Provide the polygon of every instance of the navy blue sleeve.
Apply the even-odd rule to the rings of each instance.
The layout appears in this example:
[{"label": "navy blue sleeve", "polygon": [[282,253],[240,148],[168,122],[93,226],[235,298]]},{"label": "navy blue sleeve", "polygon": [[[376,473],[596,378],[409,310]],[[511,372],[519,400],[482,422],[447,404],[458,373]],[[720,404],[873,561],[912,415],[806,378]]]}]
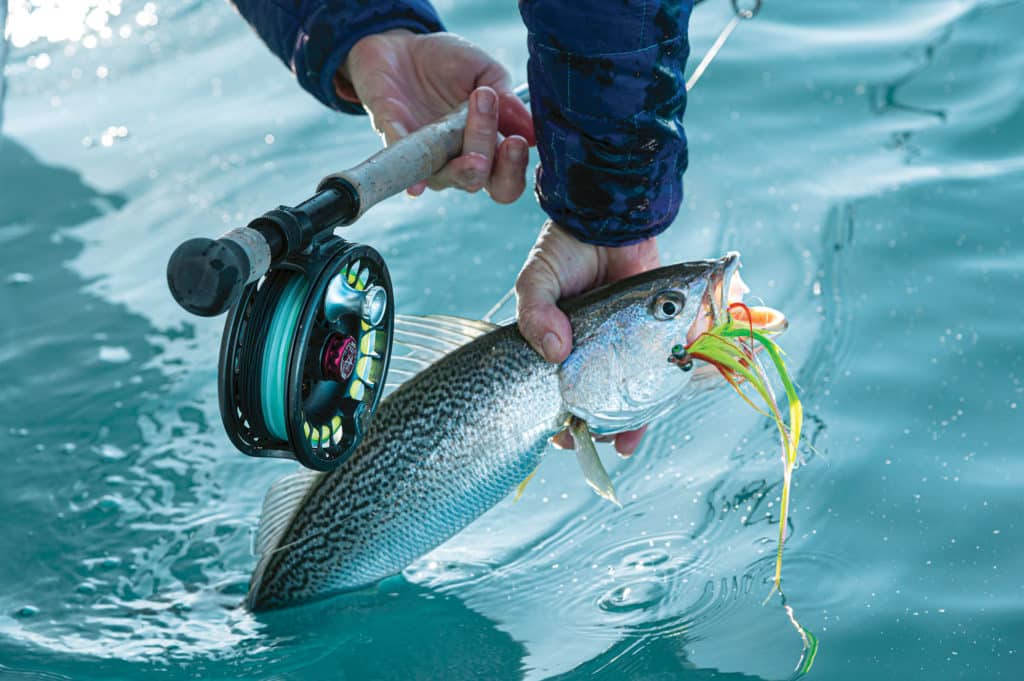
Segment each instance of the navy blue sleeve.
[{"label": "navy blue sleeve", "polygon": [[688,25],[694,0],[520,0],[520,11],[529,33],[529,85],[540,160],[535,191],[542,207],[553,220],[585,242],[618,247],[646,239],[666,229],[676,217],[682,200],[682,175],[689,161],[683,123],[686,98],[684,67],[689,54]]},{"label": "navy blue sleeve", "polygon": [[340,98],[334,90],[333,78],[352,46],[365,36],[402,27],[417,33],[437,32],[445,30],[429,0],[232,0],[233,4],[269,47],[295,74],[301,86],[326,105],[340,111],[357,114],[365,113],[360,105]]}]

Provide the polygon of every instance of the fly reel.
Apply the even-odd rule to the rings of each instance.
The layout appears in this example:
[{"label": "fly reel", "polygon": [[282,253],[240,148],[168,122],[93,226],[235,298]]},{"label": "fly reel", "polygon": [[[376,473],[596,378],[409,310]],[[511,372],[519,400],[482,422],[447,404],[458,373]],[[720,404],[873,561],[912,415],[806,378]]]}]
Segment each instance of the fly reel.
[{"label": "fly reel", "polygon": [[[215,316],[229,310],[218,364],[221,417],[231,440],[244,453],[257,457],[292,458],[316,470],[331,470],[345,461],[357,446],[382,395],[390,358],[394,321],[393,294],[389,273],[381,256],[371,247],[348,242],[333,234],[335,228],[351,224],[375,204],[437,173],[449,160],[460,155],[468,110],[465,104],[442,119],[417,130],[350,169],[324,178],[313,196],[294,207],[281,206],[215,240],[195,237],[179,245],[168,262],[167,279],[172,296],[186,310],[199,316]],[[516,90],[523,102],[529,101],[525,86]]]},{"label": "fly reel", "polygon": [[295,207],[281,206],[215,240],[200,238],[183,242],[168,263],[168,282],[173,296],[187,311],[210,317],[229,309],[221,344],[218,375],[221,416],[229,438],[241,452],[256,457],[292,458],[309,468],[326,471],[343,463],[357,447],[381,397],[389,363],[394,324],[393,293],[389,272],[380,254],[369,246],[351,243],[333,234],[333,227],[353,222],[365,205],[357,188],[336,175],[323,180],[319,193]]},{"label": "fly reel", "polygon": [[342,462],[356,447],[381,396],[390,357],[394,315],[390,277],[384,261],[374,249],[333,237],[313,243],[308,252],[292,258],[271,270],[262,280],[248,285],[227,318],[219,361],[219,392],[222,417],[229,437],[242,452],[253,456],[294,458],[309,468],[328,471]]}]

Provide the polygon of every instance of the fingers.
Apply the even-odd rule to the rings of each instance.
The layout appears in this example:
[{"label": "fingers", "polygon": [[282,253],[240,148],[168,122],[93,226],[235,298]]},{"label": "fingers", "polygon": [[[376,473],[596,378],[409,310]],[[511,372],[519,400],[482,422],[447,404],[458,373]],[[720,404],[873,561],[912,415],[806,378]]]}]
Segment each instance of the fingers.
[{"label": "fingers", "polygon": [[523,137],[516,135],[507,138],[498,146],[497,156],[487,189],[493,200],[502,204],[511,203],[521,196],[526,186],[526,172],[529,159],[528,143]]},{"label": "fingers", "polygon": [[458,188],[471,193],[476,192],[483,188],[491,173],[492,162],[490,158],[478,153],[464,153],[447,164],[435,175],[426,182],[427,186],[435,191],[439,191],[451,187]]},{"label": "fingers", "polygon": [[499,131],[506,136],[518,135],[522,137],[529,146],[535,146],[536,142],[532,116],[528,107],[510,90],[499,91]]},{"label": "fingers", "polygon": [[[526,106],[508,91],[500,95],[489,86],[477,87],[470,96],[466,127],[463,138],[463,154],[448,163],[433,177],[410,186],[406,192],[411,196],[420,196],[428,187],[435,190],[454,187],[473,193],[485,188],[496,202],[504,204],[511,203],[521,196],[526,186],[526,172],[529,161],[528,147],[533,137],[532,121]],[[415,117],[405,103],[394,97],[378,97],[366,106],[371,113],[373,124],[388,146],[418,127]],[[502,126],[511,136],[500,141],[499,123],[504,111],[509,118],[507,126]]]},{"label": "fingers", "polygon": [[518,98],[510,86],[510,76],[507,70],[499,63],[484,55],[488,62],[487,66],[478,76],[476,80],[476,86],[487,86],[491,88],[497,93],[499,100],[499,130],[502,135],[509,136],[517,135],[523,137],[531,147],[536,144],[532,117],[529,107]]},{"label": "fingers", "polygon": [[618,453],[624,457],[628,457],[632,455],[638,447],[648,427],[644,426],[639,429],[618,434],[615,438],[615,448]]},{"label": "fingers", "polygon": [[528,343],[549,362],[562,363],[572,350],[572,327],[567,317],[557,306],[557,301],[589,289],[598,283],[599,258],[597,248],[579,241],[552,221],[547,221],[516,280],[517,312],[519,330]]},{"label": "fingers", "polygon": [[491,87],[479,87],[470,95],[466,126],[463,136],[462,154],[450,162],[428,182],[428,186],[436,190],[454,186],[472,193],[484,188],[491,175],[498,137],[498,96]]},{"label": "fingers", "polygon": [[571,352],[571,326],[567,317],[552,303],[527,300],[519,304],[518,323],[520,331],[529,344],[550,363],[562,363]]},{"label": "fingers", "polygon": [[572,346],[572,332],[569,320],[556,304],[561,295],[561,286],[558,277],[538,249],[534,250],[516,281],[518,327],[525,340],[550,363],[561,363],[568,357]]},{"label": "fingers", "polygon": [[[635,452],[647,430],[647,425],[636,430],[625,432],[612,436],[598,436],[594,439],[599,442],[606,442],[614,440],[616,451],[624,458],[628,458]],[[568,429],[564,429],[551,438],[551,444],[555,447],[562,450],[571,450],[575,448],[575,441]]]},{"label": "fingers", "polygon": [[551,439],[551,444],[558,449],[563,450],[571,450],[575,449],[575,442],[573,437],[567,428],[560,431],[554,436]]},{"label": "fingers", "polygon": [[493,159],[498,131],[498,124],[499,114],[497,93],[489,87],[479,87],[471,94],[466,126],[463,138],[463,154],[477,153],[485,157],[489,162]]},{"label": "fingers", "polygon": [[[517,98],[512,97],[519,105],[518,109],[508,105],[490,86],[476,88],[470,97],[466,128],[463,139],[463,154],[448,163],[424,185],[435,190],[454,187],[473,193],[485,188],[496,202],[504,204],[511,203],[521,196],[526,186],[526,172],[529,160],[528,139],[517,131],[523,131],[532,138],[533,131],[529,113]],[[504,110],[509,110],[511,119],[508,129],[512,134],[502,141],[499,129],[500,116]],[[410,195],[416,196],[422,193],[423,186],[415,185],[409,189]]]},{"label": "fingers", "polygon": [[497,145],[499,109],[497,93],[489,87],[479,87],[471,94],[463,142],[462,155],[454,165],[458,168],[452,178],[457,186],[471,192],[478,191],[483,188],[490,176]]}]

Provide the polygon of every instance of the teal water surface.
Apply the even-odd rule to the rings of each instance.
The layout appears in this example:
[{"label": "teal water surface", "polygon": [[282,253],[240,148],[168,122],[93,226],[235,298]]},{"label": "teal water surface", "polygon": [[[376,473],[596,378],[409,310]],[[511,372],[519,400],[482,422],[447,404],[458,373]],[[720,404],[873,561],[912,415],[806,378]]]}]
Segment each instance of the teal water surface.
[{"label": "teal water surface", "polygon": [[[773,568],[781,469],[772,428],[725,392],[661,419],[634,458],[610,466],[624,509],[617,510],[588,491],[571,456],[550,456],[520,502],[505,501],[458,536],[376,589],[258,618],[238,608],[254,563],[249,547],[263,492],[292,465],[248,459],[232,449],[219,423],[215,379],[221,321],[192,318],[176,307],[166,290],[163,264],[179,240],[220,233],[278,204],[301,201],[323,176],[368,156],[379,144],[365,120],[332,114],[303,92],[225,2],[36,2],[13,0],[0,158],[0,555],[0,678],[520,679],[787,679],[801,657],[801,642],[777,600],[763,606]],[[784,339],[808,410],[806,464],[797,471],[784,571],[788,605],[821,642],[812,676],[823,679],[1020,679],[1024,670],[1022,347],[1019,308],[1024,295],[1024,3],[953,1],[791,3],[766,0],[762,15],[740,27],[692,94],[686,116],[691,152],[684,209],[660,244],[666,261],[743,251],[745,277],[759,297],[789,314],[792,329]],[[508,289],[544,217],[531,197],[501,208],[478,196],[448,193],[387,201],[345,235],[375,245],[389,261],[401,311],[480,316]],[[513,2],[447,0],[437,4],[452,29],[494,50],[519,80],[525,79],[525,36]],[[727,1],[707,0],[691,22],[694,55],[702,55],[731,15]]]}]

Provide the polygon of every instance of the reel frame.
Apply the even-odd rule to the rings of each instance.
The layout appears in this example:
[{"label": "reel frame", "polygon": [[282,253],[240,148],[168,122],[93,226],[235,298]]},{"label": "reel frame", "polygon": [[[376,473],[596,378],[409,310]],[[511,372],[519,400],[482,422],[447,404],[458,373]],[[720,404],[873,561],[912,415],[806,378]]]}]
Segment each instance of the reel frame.
[{"label": "reel frame", "polygon": [[[304,466],[321,471],[333,470],[347,460],[358,445],[380,400],[389,367],[394,326],[393,288],[387,266],[379,253],[371,247],[349,242],[330,233],[315,239],[307,249],[276,264],[264,278],[246,285],[237,303],[230,310],[223,333],[218,368],[218,390],[223,424],[233,444],[242,452],[253,457],[295,459]],[[270,386],[264,371],[267,357],[269,334],[280,311],[283,293],[296,276],[304,278],[306,287],[294,328],[289,330],[290,343],[283,381],[283,404],[286,433],[276,432],[266,421],[264,393],[282,385]],[[386,291],[385,308],[377,326],[368,325],[358,310],[347,308],[344,315],[333,321],[326,320],[325,301],[332,281],[356,262],[373,272],[375,285]],[[326,375],[324,356],[334,338],[346,337],[345,345],[356,344],[358,363],[366,360],[363,376],[354,364],[349,375]],[[313,391],[328,392],[327,401],[338,412],[319,424],[320,418],[307,413],[307,407],[316,407]],[[351,395],[355,381],[362,385],[360,400]]]}]

